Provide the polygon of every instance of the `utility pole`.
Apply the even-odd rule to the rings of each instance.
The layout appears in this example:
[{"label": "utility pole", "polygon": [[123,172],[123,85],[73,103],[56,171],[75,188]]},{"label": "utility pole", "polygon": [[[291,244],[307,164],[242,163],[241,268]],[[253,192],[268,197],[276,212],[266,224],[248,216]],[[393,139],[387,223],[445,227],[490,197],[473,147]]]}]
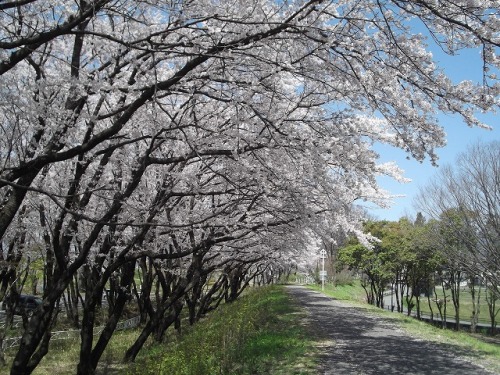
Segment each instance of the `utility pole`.
[{"label": "utility pole", "polygon": [[322,283],[322,291],[324,291],[324,287],[325,281],[327,275],[325,270],[325,266],[326,250],[324,250],[324,249],[320,251],[320,255],[322,259],[322,271],[320,272],[320,276]]}]

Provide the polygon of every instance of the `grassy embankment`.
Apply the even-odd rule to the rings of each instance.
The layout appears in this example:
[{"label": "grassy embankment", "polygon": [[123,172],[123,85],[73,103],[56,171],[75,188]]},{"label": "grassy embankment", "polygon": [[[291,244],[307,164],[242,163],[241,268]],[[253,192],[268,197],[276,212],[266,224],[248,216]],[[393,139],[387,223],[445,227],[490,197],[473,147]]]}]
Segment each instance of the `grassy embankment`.
[{"label": "grassy embankment", "polygon": [[222,307],[204,320],[200,322],[178,340],[166,346],[154,346],[142,353],[135,368],[130,370],[129,374],[193,374],[313,374],[315,366],[312,355],[313,344],[306,336],[300,321],[303,313],[297,310],[281,287],[270,287],[253,290],[238,301]]},{"label": "grassy embankment", "polygon": [[[181,375],[266,374],[274,375],[297,374],[315,374],[314,351],[313,343],[307,337],[304,329],[300,322],[305,313],[298,310],[280,286],[253,289],[236,302],[223,306],[192,327],[186,327],[181,335],[172,332],[164,344],[148,343],[138,356],[136,363],[129,365],[122,364],[123,354],[139,334],[139,330],[120,331],[115,334],[102,359],[98,370],[98,374],[129,374]],[[74,374],[78,360],[79,340],[69,340],[51,342],[51,349],[34,373],[39,375],[60,374]],[[8,373],[8,368],[0,368],[0,373]]]},{"label": "grassy embankment", "polygon": [[[466,352],[470,353],[470,359],[495,372],[500,374],[500,346],[497,342],[493,342],[487,337],[475,335],[465,332],[457,332],[452,330],[440,329],[429,324],[407,316],[403,314],[395,313],[380,309],[374,306],[366,304],[366,297],[363,289],[357,282],[350,285],[334,286],[330,284],[325,285],[325,294],[336,299],[347,301],[351,304],[367,309],[371,312],[382,315],[392,320],[412,336],[465,349]],[[314,285],[309,288],[319,291],[321,291],[321,286]]]}]

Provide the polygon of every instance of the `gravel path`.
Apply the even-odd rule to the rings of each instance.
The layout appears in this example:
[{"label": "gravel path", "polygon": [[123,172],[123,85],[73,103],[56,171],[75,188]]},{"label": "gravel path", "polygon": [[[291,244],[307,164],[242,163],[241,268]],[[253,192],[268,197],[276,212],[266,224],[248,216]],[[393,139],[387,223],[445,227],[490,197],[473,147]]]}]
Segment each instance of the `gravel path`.
[{"label": "gravel path", "polygon": [[365,375],[384,374],[413,375],[420,374],[424,375],[433,374],[468,375],[489,375],[494,374],[460,358],[465,354],[463,349],[450,345],[431,342],[414,338],[397,327],[396,323],[386,318],[378,316],[362,308],[351,306],[300,286],[290,286],[286,288],[301,307],[305,308],[308,313],[308,326],[320,342],[321,352],[319,374],[330,375]]}]

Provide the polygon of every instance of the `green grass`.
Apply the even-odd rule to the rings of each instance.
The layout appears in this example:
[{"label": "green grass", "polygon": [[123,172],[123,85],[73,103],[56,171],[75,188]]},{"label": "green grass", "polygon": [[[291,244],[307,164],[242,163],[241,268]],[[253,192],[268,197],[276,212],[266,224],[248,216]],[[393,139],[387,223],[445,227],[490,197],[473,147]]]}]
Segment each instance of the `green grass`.
[{"label": "green grass", "polygon": [[[49,351],[36,368],[33,373],[35,375],[72,375],[76,373],[76,367],[79,360],[79,355],[80,345],[78,339],[70,339],[66,340],[55,340],[51,341]],[[121,372],[127,366],[122,364],[123,355],[126,349],[132,344],[139,333],[138,330],[116,331],[111,340],[102,357],[98,367],[98,374],[121,374]],[[6,354],[7,366],[0,367],[0,374],[9,373],[11,363],[15,354],[15,350],[7,350]]]},{"label": "green grass", "polygon": [[295,308],[283,289],[277,286],[255,289],[236,302],[223,306],[195,326],[177,340],[166,345],[155,345],[145,349],[140,355],[134,368],[130,369],[129,374],[173,374],[177,375],[220,374],[313,374],[315,365],[310,354],[313,350],[313,343],[306,337],[304,328],[299,324],[303,314]]},{"label": "green grass", "polygon": [[[470,321],[472,313],[472,301],[470,292],[467,287],[460,290],[460,320]],[[490,319],[488,311],[488,307],[485,298],[485,292],[482,290],[480,302],[480,309],[479,322],[486,324],[490,324]],[[450,291],[446,291],[446,295],[448,300],[446,313],[448,321],[454,321],[455,309],[451,297]],[[429,306],[426,297],[422,297],[420,305],[422,313],[430,314]],[[435,317],[439,314],[437,305],[433,300],[435,299],[434,295],[431,299],[431,304]],[[437,292],[438,298],[444,298],[442,291],[442,288],[436,288]],[[500,313],[499,313],[496,320],[497,324],[500,323]],[[500,306],[500,300],[498,304]]]},{"label": "green grass", "polygon": [[314,284],[308,285],[309,288],[314,290],[319,291],[333,298],[340,300],[344,300],[358,302],[366,302],[366,295],[364,290],[357,279],[350,284],[340,285],[335,285],[327,283],[323,292],[321,285]]}]

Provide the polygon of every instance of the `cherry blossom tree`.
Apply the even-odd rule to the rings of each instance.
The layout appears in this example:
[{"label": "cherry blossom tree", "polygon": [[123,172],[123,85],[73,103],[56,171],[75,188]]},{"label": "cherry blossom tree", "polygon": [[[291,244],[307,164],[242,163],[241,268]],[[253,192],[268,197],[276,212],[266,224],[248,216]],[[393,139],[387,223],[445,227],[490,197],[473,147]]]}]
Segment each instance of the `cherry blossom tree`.
[{"label": "cherry blossom tree", "polygon": [[[154,318],[167,310],[173,323],[180,308],[178,299],[196,300],[204,278],[226,269],[220,284],[228,286],[228,300],[237,295],[250,276],[276,269],[296,256],[300,247],[287,252],[278,237],[292,233],[297,237],[306,230],[327,233],[332,222],[343,231],[356,231],[360,217],[351,205],[363,198],[382,204],[386,197],[374,180],[379,173],[401,178],[399,169],[392,164],[378,164],[372,142],[383,142],[405,149],[413,158],[436,160],[435,148],[444,144],[444,134],[435,117],[437,111],[460,114],[469,125],[484,126],[473,116],[475,111],[497,107],[499,85],[493,73],[498,67],[498,1],[490,1],[302,1],[191,1],[52,1],[34,0],[0,2],[0,73],[2,77],[0,111],[0,246],[9,268],[5,276],[10,281],[18,258],[26,255],[28,249],[44,249],[46,283],[43,306],[31,318],[11,369],[11,374],[30,374],[47,352],[58,301],[71,283],[86,275],[82,351],[79,373],[93,373],[131,292],[137,264],[163,281],[161,302],[156,308],[143,296],[153,332],[169,325]],[[481,49],[484,81],[453,83],[434,62],[423,35],[411,31],[416,22],[449,54],[467,46]],[[114,307],[98,340],[91,335],[95,311],[106,285],[114,285],[111,297]],[[23,228],[29,228],[31,235],[19,241]],[[182,266],[186,273],[181,277],[172,273]]]}]

